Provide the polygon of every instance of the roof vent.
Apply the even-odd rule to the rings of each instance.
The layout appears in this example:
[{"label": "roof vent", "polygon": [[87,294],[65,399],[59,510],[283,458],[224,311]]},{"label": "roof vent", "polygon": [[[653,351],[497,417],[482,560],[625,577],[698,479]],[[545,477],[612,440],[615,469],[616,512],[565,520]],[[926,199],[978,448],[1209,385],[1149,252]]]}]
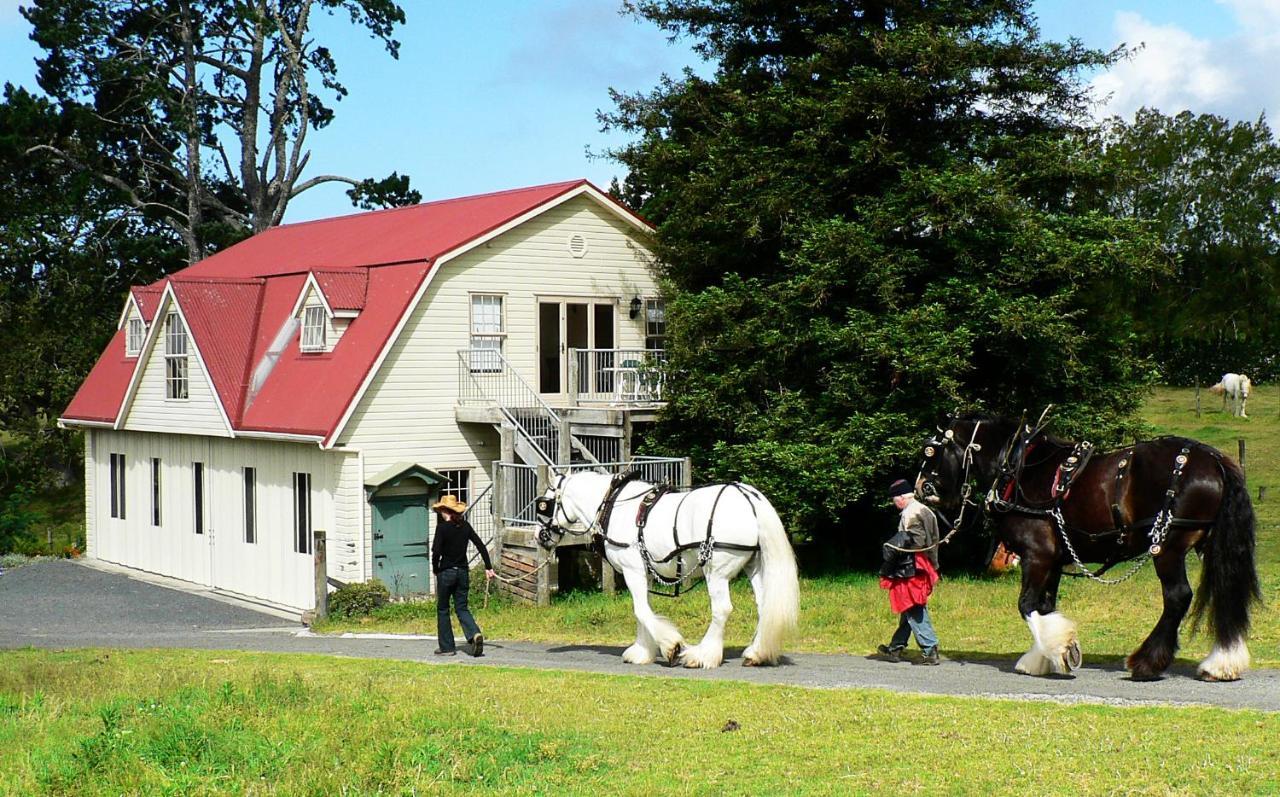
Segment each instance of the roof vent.
[{"label": "roof vent", "polygon": [[581,258],[587,253],[587,241],[583,235],[575,233],[568,239],[568,247],[571,254],[574,258]]}]

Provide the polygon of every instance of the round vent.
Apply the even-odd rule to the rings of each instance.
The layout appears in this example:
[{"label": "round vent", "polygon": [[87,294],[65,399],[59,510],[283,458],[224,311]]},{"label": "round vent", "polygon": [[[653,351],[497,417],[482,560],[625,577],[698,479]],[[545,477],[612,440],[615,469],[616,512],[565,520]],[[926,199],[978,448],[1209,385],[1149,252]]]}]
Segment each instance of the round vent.
[{"label": "round vent", "polygon": [[573,234],[568,241],[568,248],[572,256],[576,258],[581,258],[587,253],[587,242],[584,236],[580,234]]}]

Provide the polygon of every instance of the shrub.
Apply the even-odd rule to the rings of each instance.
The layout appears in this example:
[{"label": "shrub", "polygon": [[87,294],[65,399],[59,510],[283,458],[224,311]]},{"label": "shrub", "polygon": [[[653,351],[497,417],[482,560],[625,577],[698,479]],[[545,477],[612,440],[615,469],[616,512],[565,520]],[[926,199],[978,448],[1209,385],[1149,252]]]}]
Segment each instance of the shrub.
[{"label": "shrub", "polygon": [[45,519],[42,513],[29,508],[32,493],[26,486],[20,485],[12,490],[0,507],[0,553],[12,551],[27,552],[22,549],[36,540],[31,527]]},{"label": "shrub", "polygon": [[387,603],[389,599],[389,592],[383,583],[376,578],[367,582],[347,584],[329,595],[329,611],[332,616],[341,617],[348,617],[368,615],[376,608]]}]

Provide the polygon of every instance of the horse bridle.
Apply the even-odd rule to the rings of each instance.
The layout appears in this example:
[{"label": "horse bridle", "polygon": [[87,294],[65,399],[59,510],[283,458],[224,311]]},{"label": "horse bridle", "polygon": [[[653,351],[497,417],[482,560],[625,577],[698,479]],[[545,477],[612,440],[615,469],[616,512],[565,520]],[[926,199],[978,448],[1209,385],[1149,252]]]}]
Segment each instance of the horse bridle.
[{"label": "horse bridle", "polygon": [[[921,484],[922,497],[927,504],[930,497],[938,498],[933,482],[938,475],[937,463],[941,458],[939,454],[951,446],[962,446],[955,438],[955,432],[952,428],[943,429],[939,428],[940,440],[937,436],[926,441],[923,459],[916,483]],[[983,421],[977,420],[969,441],[961,447],[961,462],[963,469],[960,510],[954,522],[949,520],[938,510],[934,509],[938,516],[952,528],[952,533],[961,527],[966,509],[970,506],[978,506],[971,499],[973,489],[970,474],[974,461],[974,454],[983,448],[976,440]],[[931,462],[935,463],[933,468],[928,474],[931,480],[925,480],[925,472]]]},{"label": "horse bridle", "polygon": [[[566,523],[568,522],[567,515],[564,516],[562,486],[567,474],[560,474],[551,492],[551,496],[540,496],[535,503],[535,516],[538,520],[539,528],[537,535],[537,540],[540,545],[548,550],[554,547],[556,543],[569,529],[557,523],[557,513],[564,517]],[[572,533],[584,535],[590,532],[590,525],[585,531]]]}]

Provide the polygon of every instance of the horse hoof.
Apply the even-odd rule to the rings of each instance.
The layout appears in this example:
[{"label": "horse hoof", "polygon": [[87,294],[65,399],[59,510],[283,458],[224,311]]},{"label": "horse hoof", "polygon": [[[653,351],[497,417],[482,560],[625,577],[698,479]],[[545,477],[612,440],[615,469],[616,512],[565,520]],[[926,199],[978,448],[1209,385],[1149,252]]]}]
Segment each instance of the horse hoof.
[{"label": "horse hoof", "polygon": [[1069,673],[1081,667],[1082,663],[1082,652],[1078,641],[1073,641],[1067,648],[1064,662]]},{"label": "horse hoof", "polygon": [[668,664],[675,664],[682,654],[684,649],[683,645],[677,644],[672,646],[666,654],[665,654]]}]

